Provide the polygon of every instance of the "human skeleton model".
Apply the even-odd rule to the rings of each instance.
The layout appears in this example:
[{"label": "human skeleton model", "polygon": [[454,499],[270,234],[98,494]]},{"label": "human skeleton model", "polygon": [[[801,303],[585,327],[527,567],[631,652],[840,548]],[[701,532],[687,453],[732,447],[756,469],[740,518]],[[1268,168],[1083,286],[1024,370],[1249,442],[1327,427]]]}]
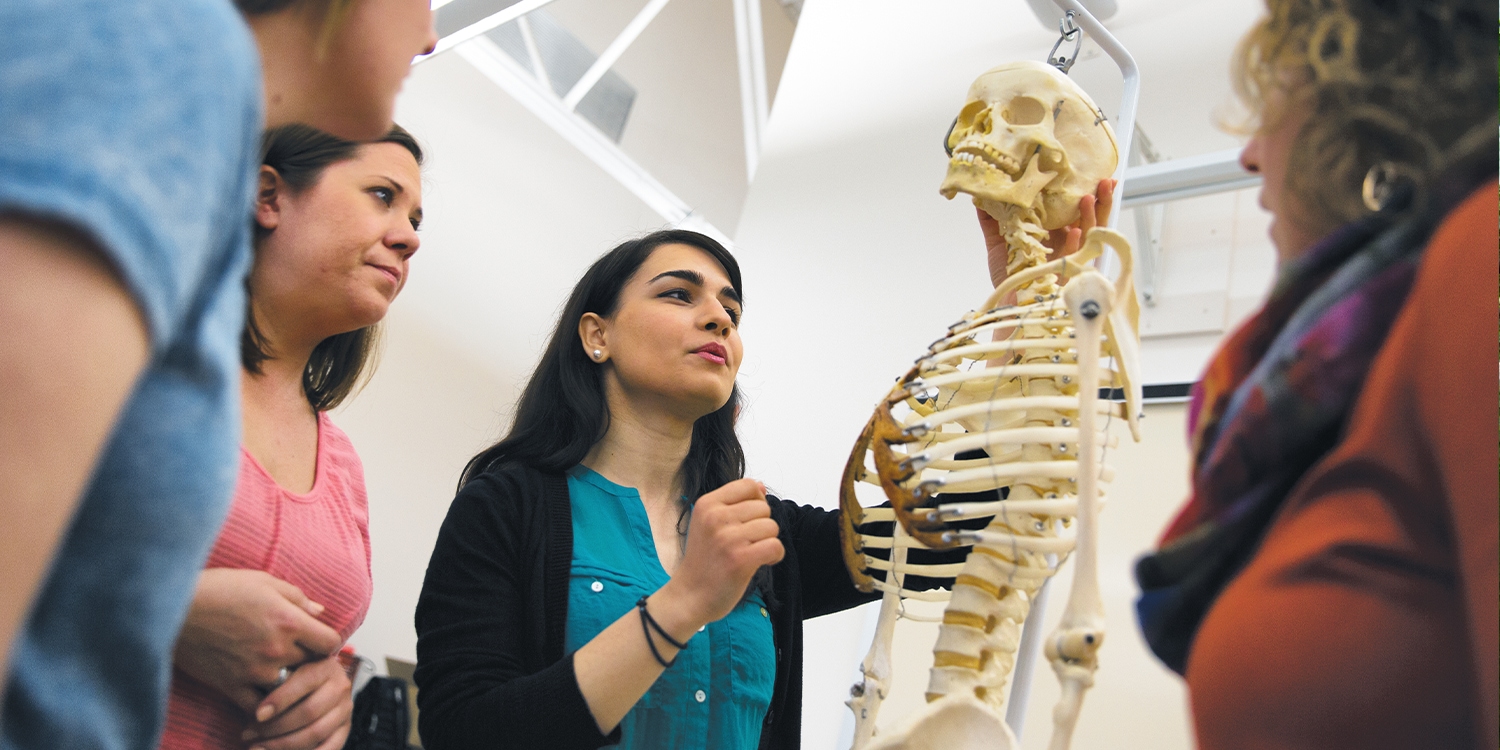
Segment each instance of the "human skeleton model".
[{"label": "human skeleton model", "polygon": [[[857,717],[855,748],[1011,748],[1019,745],[1002,719],[1006,684],[1015,663],[1022,624],[1039,589],[1076,548],[1079,563],[1060,628],[1045,641],[1044,651],[1062,683],[1062,696],[1054,714],[1053,750],[1067,749],[1085,690],[1091,685],[1105,629],[1096,571],[1099,483],[1113,475],[1102,463],[1111,418],[1122,415],[1139,440],[1138,311],[1131,276],[1131,248],[1120,234],[1105,228],[1091,229],[1078,253],[1049,263],[1042,238],[1078,220],[1078,200],[1114,171],[1118,157],[1114,134],[1087,94],[1057,69],[1041,63],[1022,62],[999,66],[977,78],[946,142],[952,158],[941,191],[948,199],[963,191],[998,222],[1008,247],[1008,277],[977,312],[971,312],[934,343],[880,403],[860,436],[843,474],[844,558],[858,587],[885,592],[874,642],[849,703]],[[902,597],[938,601],[950,597],[939,630],[924,708],[897,732],[874,736],[875,716],[889,686],[891,640]],[[962,564],[922,565],[907,562],[909,548],[948,548],[974,545]],[[908,576],[957,577],[951,593],[904,589]],[[1113,284],[1090,265],[1107,244],[1120,256],[1122,269]],[[863,508],[854,492],[858,481],[881,486],[892,508]],[[936,494],[1003,491],[988,502],[936,504]],[[897,520],[891,537],[863,536],[857,525]],[[1123,389],[1125,403],[1097,399],[1100,386]],[[983,530],[956,529],[950,521],[987,519]],[[887,560],[865,553],[879,547],[889,551]]]}]

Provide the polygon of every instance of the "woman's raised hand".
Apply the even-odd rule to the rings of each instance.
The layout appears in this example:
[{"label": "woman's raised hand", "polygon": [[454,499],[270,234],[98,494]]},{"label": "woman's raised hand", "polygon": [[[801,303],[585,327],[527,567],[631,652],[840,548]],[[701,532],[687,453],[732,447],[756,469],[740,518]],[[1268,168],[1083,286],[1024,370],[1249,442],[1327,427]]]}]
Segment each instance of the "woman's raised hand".
[{"label": "woman's raised hand", "polygon": [[202,572],[191,607],[176,644],[173,663],[176,668],[218,690],[252,716],[262,704],[267,689],[276,685],[280,670],[332,655],[342,645],[339,633],[315,618],[324,607],[309,600],[299,588],[262,571],[210,567]]},{"label": "woman's raised hand", "polygon": [[1093,228],[1106,224],[1112,211],[1114,190],[1117,182],[1111,179],[1100,180],[1094,195],[1084,195],[1079,202],[1080,219],[1073,224],[1051,231],[1046,245],[1052,250],[1047,259],[1052,260],[1072,254],[1080,248],[1083,235]]},{"label": "woman's raised hand", "polygon": [[779,562],[785,553],[778,536],[780,526],[771,518],[763,484],[751,479],[739,479],[700,497],[693,507],[684,553],[671,580],[650,599],[652,608],[670,609],[692,629],[679,635],[688,636],[700,625],[716,621],[727,615],[741,599],[754,573],[761,567]]},{"label": "woman's raised hand", "polygon": [[[671,579],[647,599],[647,608],[652,618],[673,640],[685,643],[703,626],[723,618],[740,602],[756,569],[781,561],[785,551],[778,537],[779,525],[771,518],[764,487],[757,481],[741,478],[699,498],[693,507],[685,548]],[[601,733],[608,734],[646,692],[678,650],[667,641],[646,633],[646,624],[632,608],[576,652],[573,659],[577,682]],[[655,647],[647,647],[646,638],[650,637]]]}]

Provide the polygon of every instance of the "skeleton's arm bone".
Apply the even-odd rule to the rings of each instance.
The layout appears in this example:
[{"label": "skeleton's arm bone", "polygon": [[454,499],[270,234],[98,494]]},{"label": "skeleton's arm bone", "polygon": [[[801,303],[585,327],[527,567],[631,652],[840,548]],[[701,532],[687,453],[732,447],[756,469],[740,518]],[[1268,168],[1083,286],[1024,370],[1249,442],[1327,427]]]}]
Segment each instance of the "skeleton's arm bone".
[{"label": "skeleton's arm bone", "polygon": [[1142,385],[1134,374],[1139,372],[1139,348],[1137,338],[1133,333],[1118,338],[1113,331],[1128,325],[1122,310],[1115,309],[1111,311],[1104,324],[1110,354],[1119,365],[1114,378],[1122,387],[1125,397],[1125,415],[1134,440],[1139,441],[1141,437],[1139,421],[1143,394]]},{"label": "skeleton's arm bone", "polygon": [[[1044,650],[1062,685],[1062,696],[1054,711],[1053,749],[1062,750],[1068,747],[1077,721],[1085,690],[1093,684],[1093,675],[1098,666],[1097,653],[1104,638],[1104,613],[1098,578],[1098,514],[1096,472],[1101,479],[1105,468],[1097,466],[1093,445],[1083,445],[1080,452],[1080,472],[1078,484],[1078,508],[1075,527],[1078,538],[1073,586],[1058,629],[1046,642]],[[1099,340],[1110,314],[1116,290],[1099,274],[1088,274],[1071,282],[1063,293],[1074,315],[1079,339],[1080,366],[1089,380],[1097,367]],[[1080,431],[1092,437],[1094,414],[1090,407],[1097,397],[1097,389],[1085,388],[1080,391]]]},{"label": "skeleton's arm bone", "polygon": [[[886,694],[891,671],[890,658],[891,646],[896,616],[901,607],[900,597],[903,593],[899,586],[882,587],[883,595],[876,635],[862,664],[863,681],[851,691],[851,700],[847,703],[856,714],[855,748],[863,746],[875,732],[875,718]],[[898,564],[904,563],[906,556],[904,549],[892,553],[892,561]],[[893,538],[898,540],[907,538],[898,524],[893,530]]]},{"label": "skeleton's arm bone", "polygon": [[1123,388],[1126,399],[1126,416],[1133,438],[1140,441],[1139,416],[1141,412],[1142,392],[1141,384],[1134,374],[1139,373],[1139,304],[1134,287],[1132,250],[1127,240],[1116,231],[1100,227],[1089,232],[1086,245],[1108,245],[1114,250],[1121,263],[1120,273],[1115,282],[1113,303],[1103,323],[1103,335],[1108,352],[1118,365],[1116,379]]}]

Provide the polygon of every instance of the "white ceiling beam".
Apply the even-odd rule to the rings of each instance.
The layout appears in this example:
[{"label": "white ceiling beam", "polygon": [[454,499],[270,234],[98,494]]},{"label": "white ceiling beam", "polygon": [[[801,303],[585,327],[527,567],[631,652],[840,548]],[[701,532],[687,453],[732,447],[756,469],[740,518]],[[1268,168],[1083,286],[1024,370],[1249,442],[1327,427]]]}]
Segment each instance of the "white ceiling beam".
[{"label": "white ceiling beam", "polygon": [[701,231],[731,248],[728,237],[698,214],[620,149],[613,141],[564,105],[558,97],[530,75],[488,38],[478,38],[456,48],[456,52],[494,83],[673,226]]},{"label": "white ceiling beam", "polygon": [[528,59],[532,67],[533,74],[544,90],[552,90],[552,86],[548,72],[542,59],[529,22],[526,16],[520,16],[516,21],[528,55]]},{"label": "white ceiling beam", "polygon": [[[412,65],[417,65],[501,26],[549,4],[555,0],[520,0],[495,13],[439,39],[432,54],[415,58]],[[432,6],[434,10],[441,5],[435,2]],[[452,0],[444,0],[443,5]]]},{"label": "white ceiling beam", "polygon": [[747,175],[747,181],[753,181],[758,164],[759,150],[768,115],[768,102],[763,31],[759,0],[733,0],[741,94]]},{"label": "white ceiling beam", "polygon": [[562,100],[565,107],[572,111],[609,69],[610,69],[664,7],[669,0],[650,0],[586,71]]}]

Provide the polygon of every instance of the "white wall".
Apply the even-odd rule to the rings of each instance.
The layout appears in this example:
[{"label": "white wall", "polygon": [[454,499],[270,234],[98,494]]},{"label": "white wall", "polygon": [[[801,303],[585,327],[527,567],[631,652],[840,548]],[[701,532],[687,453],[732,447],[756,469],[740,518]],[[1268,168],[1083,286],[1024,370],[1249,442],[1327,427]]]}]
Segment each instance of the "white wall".
[{"label": "white wall", "polygon": [[[757,174],[736,220],[729,219],[731,188],[671,175],[743,173],[743,155],[709,148],[662,172],[666,186],[714,207],[714,222],[733,227],[745,273],[747,359],[740,379],[750,401],[741,429],[754,475],[789,497],[831,508],[842,463],[876,399],[938,332],[987,295],[984,264],[971,206],[936,194],[945,165],[939,142],[974,76],[1003,60],[1044,57],[1054,38],[1019,0],[808,0],[782,75]],[[398,118],[428,147],[426,222],[411,281],[390,316],[383,364],[368,388],[335,416],[364,457],[370,494],[376,592],[369,615],[352,642],[369,656],[416,657],[412,615],[428,555],[464,461],[499,434],[566,293],[591,260],[626,236],[660,227],[661,220],[461,60],[449,54],[418,67],[398,104]],[[1119,472],[1105,520],[1105,591],[1111,626],[1098,684],[1086,701],[1077,747],[1173,748],[1189,746],[1182,690],[1141,649],[1131,615],[1129,569],[1186,494],[1181,407],[1150,407],[1144,444],[1123,446],[1112,462]],[[1263,216],[1250,192],[1188,200],[1168,210],[1161,310],[1146,312],[1147,343],[1148,382],[1191,379],[1224,329],[1256,305],[1272,272]],[[1235,146],[1235,140],[1214,127],[1215,112],[1228,102],[1228,51],[1259,9],[1240,0],[1129,0],[1110,26],[1136,53],[1143,71],[1142,121],[1159,149],[1176,158]],[[803,742],[810,748],[832,748],[846,729],[845,697],[863,649],[867,612],[861,610],[808,623]],[[916,630],[902,641],[898,695],[887,704],[886,719],[898,718],[924,684],[931,639]],[[1073,72],[1110,113],[1119,87],[1106,60],[1086,57]],[[1038,674],[1025,747],[1044,742],[1055,681],[1046,669]],[[628,129],[625,144],[643,164],[668,163],[674,139]],[[683,27],[699,21],[722,32],[724,0],[676,0]],[[641,53],[627,79],[671,83],[651,54]],[[557,16],[584,25],[582,12],[560,0]],[[643,92],[643,122],[670,119],[663,109],[653,115]],[[716,92],[732,108],[738,92]],[[615,2],[611,18],[634,12]]]}]

